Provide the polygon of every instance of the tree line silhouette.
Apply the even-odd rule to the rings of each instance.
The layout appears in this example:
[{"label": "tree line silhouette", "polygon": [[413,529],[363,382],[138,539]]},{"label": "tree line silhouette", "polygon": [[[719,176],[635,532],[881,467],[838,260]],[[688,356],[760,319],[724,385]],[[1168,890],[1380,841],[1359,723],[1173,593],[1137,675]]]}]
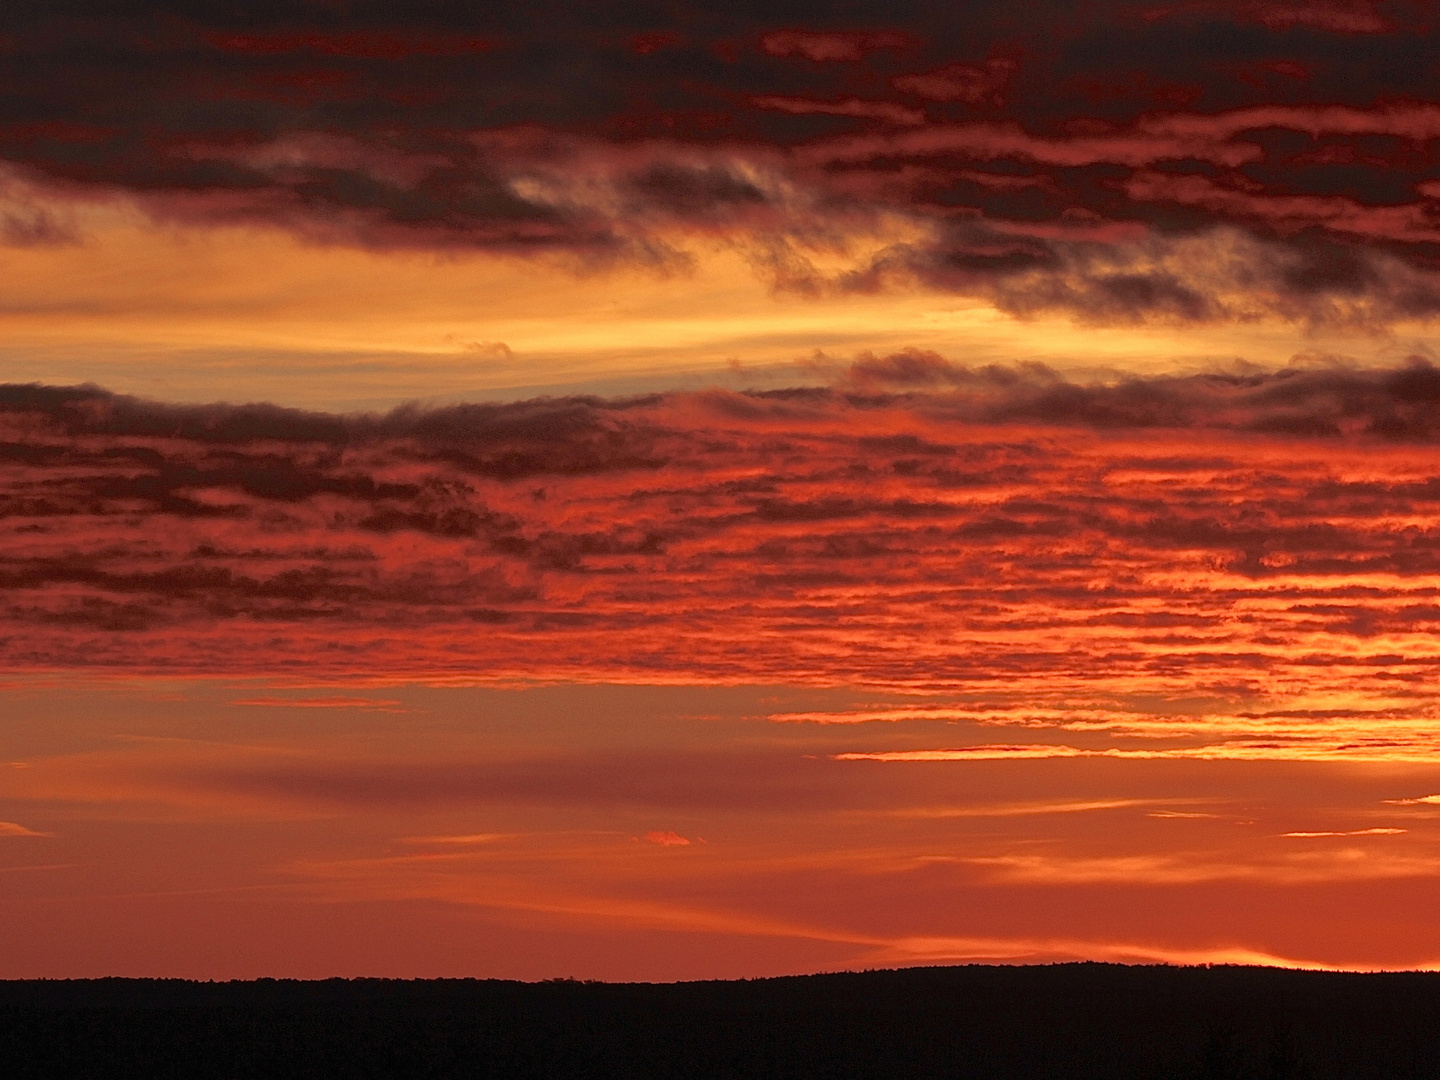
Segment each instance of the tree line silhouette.
[{"label": "tree line silhouette", "polygon": [[1440,974],[1340,974],[1224,966],[1189,968],[1083,963],[1020,967],[980,965],[677,984],[613,984],[560,980],[532,983],[491,980],[270,980],[222,983],[121,979],[0,982],[0,1075],[13,1080],[231,1078],[514,1078],[668,1078],[734,1080],[901,1077],[958,1080],[1407,1080],[1440,1076]]}]

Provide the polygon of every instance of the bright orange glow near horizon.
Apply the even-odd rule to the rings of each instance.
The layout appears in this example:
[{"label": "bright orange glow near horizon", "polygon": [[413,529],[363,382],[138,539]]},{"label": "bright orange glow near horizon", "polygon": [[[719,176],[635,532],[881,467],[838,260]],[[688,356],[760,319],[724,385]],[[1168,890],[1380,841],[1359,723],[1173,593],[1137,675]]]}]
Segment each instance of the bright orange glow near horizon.
[{"label": "bright orange glow near horizon", "polygon": [[228,18],[189,0],[166,0],[122,20],[70,0],[0,21],[0,741],[0,977],[485,976],[673,980],[914,964],[1082,959],[1371,969],[1440,967],[1440,147],[1436,28],[1417,6],[1386,2],[1039,5],[904,3],[860,11],[796,0],[757,16],[676,8],[664,17],[559,1],[525,13],[392,4]]},{"label": "bright orange glow near horizon", "polygon": [[[192,976],[469,975],[675,979],[927,963],[1091,958],[1135,962],[1233,962],[1352,968],[1433,966],[1440,944],[1426,899],[1439,854],[1433,765],[1331,761],[984,761],[899,765],[844,761],[846,748],[936,740],[936,720],[908,721],[883,733],[766,722],[765,710],[817,703],[840,709],[872,694],[773,687],[393,687],[337,699],[322,689],[280,688],[257,700],[252,683],[218,680],[132,679],[63,685],[40,677],[11,684],[6,705],[30,717],[7,782],[9,922],[4,975],[132,973]],[[944,739],[986,736],[974,724],[940,721]]]},{"label": "bright orange glow near horizon", "polygon": [[[12,382],[97,383],[113,391],[169,401],[267,401],[331,411],[387,409],[409,401],[501,400],[568,392],[626,393],[720,385],[735,389],[825,384],[858,355],[926,348],[970,364],[1040,362],[1080,377],[1277,368],[1314,356],[1337,356],[1363,366],[1385,366],[1431,350],[1433,335],[1425,323],[1315,328],[1282,319],[1202,327],[1171,323],[1078,326],[1069,315],[1039,315],[1018,319],[983,301],[904,288],[868,293],[786,291],[758,274],[745,251],[683,236],[673,238],[685,257],[674,264],[586,266],[568,257],[524,258],[461,252],[381,252],[317,245],[264,227],[154,227],[135,210],[76,213],[83,241],[52,247],[0,248],[0,267],[12,283],[0,317],[1,352]],[[873,241],[845,254],[842,267],[863,262]]]}]

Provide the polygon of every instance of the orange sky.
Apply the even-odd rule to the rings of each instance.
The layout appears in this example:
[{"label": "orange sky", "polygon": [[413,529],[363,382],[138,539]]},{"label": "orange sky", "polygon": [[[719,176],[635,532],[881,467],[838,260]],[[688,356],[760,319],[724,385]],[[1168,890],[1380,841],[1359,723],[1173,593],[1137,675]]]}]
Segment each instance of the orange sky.
[{"label": "orange sky", "polygon": [[679,979],[966,961],[1246,962],[1361,968],[1440,966],[1440,366],[1440,27],[1423,6],[1387,0],[962,3],[667,5],[375,3],[224,12],[193,0],[156,0],[117,16],[78,0],[0,11],[0,977],[484,976]]},{"label": "orange sky", "polygon": [[[1433,350],[1433,327],[1403,320],[1381,327],[1309,326],[1278,318],[1199,326],[1167,322],[1080,326],[1067,314],[1015,318],[982,300],[908,288],[869,293],[786,291],[757,271],[746,245],[678,234],[668,238],[685,257],[667,265],[586,265],[566,255],[537,259],[472,252],[379,251],[310,243],[272,228],[155,225],[125,200],[77,204],[40,193],[32,198],[73,223],[75,242],[0,249],[0,271],[9,281],[0,319],[8,381],[94,382],[116,391],[165,400],[277,401],[294,407],[339,410],[387,408],[403,402],[503,399],[575,390],[608,393],[722,385],[736,389],[822,383],[859,353],[933,349],[964,363],[1039,361],[1082,376],[1284,366],[1297,356],[1341,356],[1363,365],[1384,365]],[[830,273],[860,265],[880,246],[906,236],[898,224],[885,234],[853,238],[845,250],[809,252]]]},{"label": "orange sky", "polygon": [[[707,390],[627,404],[559,401],[407,413],[349,424],[314,414],[160,406],[99,395],[12,400],[7,422],[6,632],[0,840],[9,941],[0,975],[499,975],[666,979],[969,960],[1248,961],[1342,967],[1419,967],[1440,961],[1431,912],[1440,808],[1432,449],[1374,438],[1258,433],[1327,423],[1337,400],[1368,403],[1377,424],[1410,373],[1301,372],[1284,380],[1173,380],[1086,391],[1050,376],[976,375],[917,352],[848,369],[846,389],[762,396]],[[1173,407],[1190,407],[1186,430],[1122,426]],[[952,387],[897,395],[884,380],[924,377]],[[1110,429],[1074,423],[1074,415],[1110,416]]]},{"label": "orange sky", "polygon": [[137,974],[192,976],[467,975],[672,979],[931,962],[1070,959],[1414,967],[1440,960],[1430,887],[1439,855],[1434,764],[1307,761],[988,760],[900,764],[836,760],[849,751],[994,739],[974,721],[915,720],[844,728],[773,722],[774,711],[896,704],[894,695],[772,687],[530,686],[333,690],[219,679],[21,680],[4,689],[7,715],[25,717],[6,737],[6,933],[3,976]]}]

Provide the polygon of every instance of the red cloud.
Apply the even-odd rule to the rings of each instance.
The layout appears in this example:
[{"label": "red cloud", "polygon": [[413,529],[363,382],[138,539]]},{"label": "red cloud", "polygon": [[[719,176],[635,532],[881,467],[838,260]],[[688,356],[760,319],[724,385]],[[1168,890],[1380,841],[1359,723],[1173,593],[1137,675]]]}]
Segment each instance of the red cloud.
[{"label": "red cloud", "polygon": [[1234,14],[1240,18],[1255,21],[1277,31],[1299,26],[1341,34],[1371,34],[1384,33],[1394,29],[1394,23],[1380,14],[1376,0],[1262,0],[1254,2],[1247,1],[1233,5]]},{"label": "red cloud", "polygon": [[923,123],[925,118],[922,111],[890,102],[878,101],[864,101],[853,98],[833,102],[791,97],[771,96],[761,96],[751,99],[751,104],[763,109],[771,109],[796,114],[818,114],[877,119],[897,124],[910,125]]},{"label": "red cloud", "polygon": [[680,46],[685,40],[680,34],[669,31],[655,31],[635,35],[630,40],[630,47],[638,54],[645,55]]},{"label": "red cloud", "polygon": [[1319,694],[1379,695],[1435,677],[1440,610],[1430,590],[1440,552],[1427,538],[1440,524],[1432,449],[1440,443],[1440,375],[1424,362],[1376,373],[1323,366],[1271,374],[1071,383],[1045,368],[965,368],[928,353],[861,359],[841,387],[742,395],[715,392],[618,401],[556,400],[342,418],[267,408],[175,407],[111,397],[93,389],[6,388],[0,399],[7,467],[0,490],[0,656],[9,668],[87,667],[343,676],[346,672],[503,677],[863,683],[914,687],[1007,686],[1029,679],[1123,693],[1168,693],[1182,686],[1261,694],[1300,677]]},{"label": "red cloud", "polygon": [[455,56],[492,51],[502,45],[498,37],[446,34],[430,34],[401,30],[355,31],[330,32],[314,30],[295,30],[260,33],[208,33],[205,38],[215,47],[230,52],[267,55],[303,52],[316,55],[363,59],[396,60],[414,57]]},{"label": "red cloud", "polygon": [[1002,104],[1005,89],[1018,66],[1014,60],[1002,57],[990,59],[979,65],[965,64],[953,64],[927,73],[900,76],[890,80],[897,89],[934,101],[962,101],[973,104]]},{"label": "red cloud", "polygon": [[1376,34],[1390,32],[1396,28],[1394,22],[1380,13],[1378,0],[1191,0],[1186,3],[1150,9],[1143,15],[1148,19],[1187,18],[1214,16],[1261,24],[1272,30],[1283,31],[1297,26],[1337,34]]},{"label": "red cloud", "polygon": [[894,31],[824,31],[778,30],[763,35],[759,42],[763,51],[773,56],[782,57],[796,56],[816,62],[855,62],[863,59],[866,53],[878,49],[893,49],[905,47],[910,41],[909,35]]}]

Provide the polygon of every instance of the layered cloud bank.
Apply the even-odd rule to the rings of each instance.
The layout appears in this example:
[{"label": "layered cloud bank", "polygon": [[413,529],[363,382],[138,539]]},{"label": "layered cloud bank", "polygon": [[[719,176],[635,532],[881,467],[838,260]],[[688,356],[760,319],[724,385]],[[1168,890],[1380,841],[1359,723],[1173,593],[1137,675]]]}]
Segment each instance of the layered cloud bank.
[{"label": "layered cloud bank", "polygon": [[1433,965],[1437,725],[1440,371],[1419,360],[1383,371],[1336,366],[1080,384],[1039,366],[969,367],[917,351],[858,359],[823,389],[550,399],[337,416],[261,405],[171,406],[82,387],[0,386],[0,694],[6,714],[0,792],[10,974],[501,974],[669,978],[883,964],[1083,957],[1377,967]]},{"label": "layered cloud bank", "polygon": [[1263,375],[1136,379],[1109,385],[1076,385],[1041,367],[968,369],[924,353],[859,360],[834,388],[743,394],[715,391],[615,400],[571,398],[339,417],[260,406],[166,406],[83,388],[12,386],[0,390],[5,462],[0,569],[6,589],[2,656],[7,667],[395,676],[833,682],[954,691],[1042,680],[1047,692],[1369,695],[1390,702],[1426,698],[1440,655],[1435,646],[1440,372],[1420,361],[1386,372],[1320,368]]},{"label": "layered cloud bank", "polygon": [[1315,326],[1430,318],[1439,310],[1436,140],[1440,133],[1440,88],[1431,62],[1438,31],[1424,6],[1397,2],[1037,5],[905,3],[870,12],[806,3],[656,11],[565,2],[540,6],[372,3],[355,9],[252,8],[243,16],[180,0],[129,10],[73,1],[0,16],[0,45],[6,52],[0,157],[10,167],[0,231],[11,245],[64,244],[82,238],[72,208],[99,201],[137,207],[157,222],[275,226],[332,245],[575,256],[588,265],[617,260],[681,267],[706,243],[734,244],[778,288],[810,292],[923,288],[983,298],[1016,315],[1061,311],[1091,322],[1216,321],[1277,317]]}]

